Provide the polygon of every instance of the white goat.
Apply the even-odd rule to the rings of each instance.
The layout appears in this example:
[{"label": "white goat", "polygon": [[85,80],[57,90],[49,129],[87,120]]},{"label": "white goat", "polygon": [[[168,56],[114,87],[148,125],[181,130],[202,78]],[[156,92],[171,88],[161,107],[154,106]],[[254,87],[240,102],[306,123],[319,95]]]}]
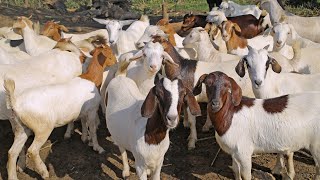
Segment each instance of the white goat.
[{"label": "white goat", "polygon": [[219,9],[223,11],[227,17],[241,16],[242,15],[251,14],[257,18],[258,20],[261,14],[262,10],[260,10],[258,6],[254,5],[240,5],[232,1],[224,1],[220,4]]},{"label": "white goat", "polygon": [[[152,37],[157,36],[168,37],[167,34],[163,33],[165,32],[159,28],[159,26],[150,25],[145,29],[144,33],[136,43],[136,45],[139,49],[140,48],[144,47],[144,44],[150,41],[152,41]],[[179,53],[179,54],[185,58],[190,59],[195,59],[197,56],[198,55],[194,48],[184,48],[181,40],[181,44],[182,48],[175,46],[175,48]]]},{"label": "white goat", "polygon": [[[112,78],[116,76],[116,69],[121,68],[127,69],[127,74],[126,76],[134,81],[139,89],[140,93],[146,96],[150,90],[154,85],[155,78],[158,72],[160,71],[163,61],[167,61],[170,63],[175,64],[171,57],[164,51],[162,46],[158,43],[148,42],[142,50],[134,50],[130,52],[122,54],[119,58],[119,62],[118,65],[108,69],[104,74],[105,79],[100,90],[103,101],[104,102],[106,89],[108,85]],[[105,106],[102,106],[103,113],[105,113]]]},{"label": "white goat", "polygon": [[4,48],[0,47],[0,64],[15,64],[23,62],[26,62],[30,57],[30,55],[22,51],[12,52],[7,52]]},{"label": "white goat", "polygon": [[45,36],[40,35],[36,34],[32,28],[32,24],[33,24],[28,18],[24,17],[18,17],[18,20],[13,24],[13,28],[21,29],[25,47],[27,53],[32,56],[36,56],[42,53],[48,52],[49,51],[54,48],[54,47],[57,43],[57,42]]},{"label": "white goat", "polygon": [[135,159],[135,165],[137,174],[140,179],[147,180],[147,172],[151,172],[152,179],[160,180],[160,174],[165,154],[169,147],[170,142],[169,137],[169,130],[174,128],[178,125],[179,115],[183,101],[186,101],[194,115],[201,114],[200,108],[190,90],[184,87],[182,81],[177,79],[171,81],[165,78],[159,81],[150,91],[147,97],[141,94],[135,82],[128,78],[121,75],[113,79],[110,83],[107,89],[108,97],[106,120],[107,126],[114,142],[118,145],[121,153],[123,163],[123,167],[122,177],[130,176],[130,169],[128,163],[126,150],[131,151]]},{"label": "white goat", "polygon": [[232,60],[236,60],[238,61],[241,57],[229,54],[219,52],[219,51],[215,49],[210,40],[208,33],[201,27],[195,27],[197,28],[193,28],[191,32],[186,36],[183,42],[183,44],[189,46],[187,47],[192,47],[197,51],[198,55],[198,61],[219,62]]},{"label": "white goat", "polygon": [[26,127],[33,131],[35,135],[34,140],[28,150],[28,153],[35,163],[36,168],[44,179],[49,177],[49,173],[39,154],[40,149],[47,140],[54,128],[62,126],[74,121],[79,117],[86,119],[90,130],[90,134],[93,144],[93,149],[101,153],[105,150],[98,144],[96,133],[96,120],[98,116],[97,112],[99,108],[100,100],[99,90],[95,86],[93,82],[77,77],[64,83],[31,88],[28,89],[19,93],[15,93],[15,82],[10,79],[5,79],[4,85],[7,92],[7,102],[8,108],[12,108],[15,116],[10,121],[13,125],[15,132],[15,138],[13,144],[8,153],[8,179],[17,179],[16,168],[16,164],[17,158],[20,152],[28,138],[27,132],[25,130]]},{"label": "white goat", "polygon": [[[200,77],[196,87],[194,90],[194,94],[200,93],[202,89],[202,83],[206,84],[206,90],[209,100],[207,108],[208,114],[215,127],[215,136],[219,145],[224,151],[232,156],[232,168],[235,175],[235,179],[239,180],[243,179],[247,180],[251,180],[251,169],[252,165],[251,158],[254,153],[275,153],[290,154],[303,148],[310,150],[316,165],[316,172],[315,179],[320,179],[320,169],[319,165],[320,159],[320,146],[318,137],[320,136],[320,114],[319,110],[320,106],[320,92],[311,92],[303,94],[287,95],[271,99],[249,99],[242,96],[241,89],[232,78],[221,72],[214,72]],[[289,178],[293,179],[294,175]]]},{"label": "white goat", "polygon": [[[112,47],[117,58],[122,54],[136,49],[136,48],[135,44],[142,35],[145,29],[150,25],[149,20],[147,16],[141,16],[140,20],[137,21],[133,20],[126,20],[122,21],[114,20],[107,20],[92,18],[96,21],[101,24],[105,24],[109,35],[109,41]],[[122,30],[122,27],[131,24],[126,31]]]},{"label": "white goat", "polygon": [[269,12],[272,24],[274,24],[278,22],[281,22],[281,18],[285,15],[287,23],[292,24],[295,29],[300,36],[308,39],[315,42],[320,43],[320,35],[319,37],[320,31],[320,16],[314,17],[303,17],[295,15],[284,10],[282,8],[277,1],[273,0],[259,0],[261,5],[260,4],[261,7]]},{"label": "white goat", "polygon": [[80,61],[83,57],[82,56],[81,51],[75,48],[71,44],[63,45],[58,44],[58,47],[64,50],[69,50],[73,52],[63,51],[59,49],[55,49],[36,57],[33,57],[32,61],[11,65],[0,65],[0,119],[3,120],[9,119],[11,114],[9,110],[6,108],[5,101],[5,95],[3,87],[3,81],[6,76],[10,77],[17,83],[16,92],[19,92],[25,89],[32,87],[42,86],[43,85],[61,82],[71,79],[81,74],[82,66]]},{"label": "white goat", "polygon": [[[283,95],[307,91],[320,91],[320,73],[316,74],[311,74],[285,73],[281,73],[281,67],[275,59],[269,57],[268,53],[265,49],[259,50],[253,49],[255,48],[250,48],[250,53],[241,60],[239,62],[236,69],[239,76],[245,76],[245,71],[244,64],[246,64],[251,81],[252,85],[252,89],[254,93],[256,98],[271,98]],[[271,65],[273,72],[271,70],[267,71],[270,65]]]},{"label": "white goat", "polygon": [[282,54],[288,58],[292,58],[293,54],[293,50],[291,46],[289,45],[292,45],[294,41],[300,41],[301,45],[301,47],[306,48],[320,48],[320,44],[312,41],[308,39],[303,38],[297,34],[297,33],[292,25],[287,23],[275,23],[272,29],[271,30],[271,34],[274,38],[274,51],[280,52]]}]

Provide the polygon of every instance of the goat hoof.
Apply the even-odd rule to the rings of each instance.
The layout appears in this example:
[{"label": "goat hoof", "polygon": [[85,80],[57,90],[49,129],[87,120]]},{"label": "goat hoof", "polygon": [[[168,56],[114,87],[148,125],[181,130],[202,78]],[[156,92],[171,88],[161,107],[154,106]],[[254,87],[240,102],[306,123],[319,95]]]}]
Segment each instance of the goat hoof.
[{"label": "goat hoof", "polygon": [[188,146],[188,150],[191,150],[195,149],[195,141],[189,141]]},{"label": "goat hoof", "polygon": [[100,147],[96,147],[92,148],[95,150],[93,151],[96,151],[100,154],[104,153],[105,151],[102,147],[98,146]]},{"label": "goat hoof", "polygon": [[81,136],[81,139],[83,143],[87,143],[88,141],[88,137],[86,136]]},{"label": "goat hoof", "polygon": [[69,139],[71,138],[71,134],[65,134],[64,137],[65,141],[67,139]]}]

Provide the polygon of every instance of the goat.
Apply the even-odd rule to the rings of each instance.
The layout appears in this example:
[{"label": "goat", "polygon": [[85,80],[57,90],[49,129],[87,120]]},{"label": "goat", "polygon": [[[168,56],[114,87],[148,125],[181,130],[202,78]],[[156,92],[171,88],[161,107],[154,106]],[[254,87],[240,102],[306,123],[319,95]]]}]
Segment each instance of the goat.
[{"label": "goat", "polygon": [[286,18],[286,22],[292,24],[298,34],[302,37],[318,43],[320,43],[320,39],[319,35],[320,31],[319,29],[320,25],[320,16],[314,17],[303,17],[295,15],[286,11],[281,7],[277,1],[271,0],[259,0],[261,8],[264,9],[269,12],[272,24],[274,24],[278,22],[281,22],[281,17],[285,16]]},{"label": "goat", "polygon": [[[101,24],[105,24],[109,35],[109,42],[117,58],[122,54],[126,52],[128,52],[132,50],[136,50],[136,48],[135,44],[137,41],[142,35],[145,29],[150,25],[148,17],[143,15],[138,21],[132,20],[126,20],[122,21],[114,20],[107,20],[92,18],[96,21]],[[122,30],[122,27],[131,24],[126,31]]]},{"label": "goat", "polygon": [[[219,145],[224,151],[232,156],[232,168],[237,180],[242,179],[251,180],[251,157],[253,153],[275,153],[290,154],[303,148],[310,150],[316,164],[316,174],[315,179],[320,179],[320,169],[319,165],[320,159],[320,145],[318,141],[320,126],[319,122],[320,94],[317,92],[311,92],[302,94],[286,95],[271,99],[253,99],[243,97],[240,86],[232,78],[221,72],[214,72],[209,74],[205,74],[200,77],[193,92],[196,95],[202,92],[202,83],[205,83],[208,99],[207,112],[215,128],[215,136]],[[293,180],[293,176],[289,177]]]},{"label": "goat", "polygon": [[183,25],[182,23],[181,30],[177,33],[181,36],[184,37],[188,35],[191,32],[192,28],[197,27],[205,27],[207,23],[206,20],[206,15],[200,15],[186,14],[183,19]]},{"label": "goat", "polygon": [[[189,60],[182,58],[171,44],[164,38],[158,36],[154,38],[154,42],[158,42],[162,45],[164,49],[171,57],[175,63],[180,66],[176,66],[170,63],[165,62],[164,71],[164,75],[170,79],[173,79],[178,77],[181,78],[184,84],[188,89],[192,90],[198,78],[204,73],[209,73],[213,71],[218,70],[225,72],[229,75],[235,78],[236,80],[244,90],[244,94],[249,95],[247,96],[253,97],[254,95],[250,86],[247,85],[250,83],[249,76],[245,79],[240,79],[234,70],[237,63],[236,61],[228,61],[217,63],[213,63],[193,60]],[[190,114],[188,109],[188,115],[189,119],[185,118],[184,125],[187,126],[189,120],[191,133],[190,133],[188,145],[188,149],[192,149],[195,148],[195,143],[197,139],[196,122],[195,117]],[[207,96],[203,93],[195,97],[198,102],[207,102]],[[211,126],[206,124],[203,130],[206,131],[206,127]],[[207,121],[208,123],[211,121]]]},{"label": "goat", "polygon": [[8,52],[3,48],[0,45],[0,64],[16,64],[18,63],[25,62],[25,60],[30,58],[30,55],[22,51],[12,52]]},{"label": "goat", "polygon": [[162,19],[161,19],[155,24],[161,26],[165,26],[169,25],[169,28],[173,30],[173,32],[178,33],[181,29],[181,27],[183,23],[183,21],[181,22],[176,22],[168,23],[172,20],[169,20],[164,18]]},{"label": "goat", "polygon": [[260,15],[259,19],[256,18],[252,15],[244,15],[233,17],[226,17],[224,13],[224,12],[218,10],[212,9],[214,10],[210,11],[206,19],[208,21],[206,22],[211,22],[217,24],[218,26],[223,22],[228,20],[232,22],[237,24],[240,28],[242,32],[237,32],[237,35],[247,39],[250,39],[258,35],[263,32],[264,32],[264,30],[272,26],[270,21],[269,14],[265,12],[262,12],[261,17]]},{"label": "goat", "polygon": [[14,28],[22,31],[22,34],[24,41],[23,40],[25,47],[27,53],[32,56],[36,56],[42,53],[48,52],[49,51],[53,49],[57,43],[57,42],[45,36],[42,36],[38,35],[33,31],[32,26],[32,21],[28,18],[21,16],[23,17],[18,17],[17,21],[14,22],[13,27]]},{"label": "goat", "polygon": [[[144,44],[150,41],[151,41],[153,36],[157,36],[168,37],[168,40],[174,45],[176,45],[175,37],[171,34],[167,35],[159,26],[150,25],[145,29],[144,33],[136,43],[137,48],[141,48],[144,47]],[[175,47],[181,55],[185,58],[191,59],[192,58],[196,58],[197,56],[197,52],[193,49],[195,48],[183,48]],[[181,41],[181,46],[183,47],[182,43]]]},{"label": "goat", "polygon": [[[312,41],[308,39],[302,37],[298,35],[293,26],[290,24],[282,22],[283,23],[275,23],[273,27],[269,30],[274,39],[274,51],[280,52],[282,54],[288,58],[292,58],[293,54],[293,50],[291,46],[289,45],[292,45],[294,41],[298,41],[301,43],[301,47],[304,48],[319,48],[320,44]],[[265,33],[268,34],[268,32]]]},{"label": "goat", "polygon": [[170,80],[166,78],[160,80],[150,91],[146,97],[142,95],[134,81],[126,77],[120,75],[111,80],[107,88],[108,97],[107,104],[113,104],[106,107],[106,123],[113,140],[119,148],[122,157],[123,167],[122,176],[124,178],[130,175],[130,169],[128,163],[126,150],[131,151],[135,159],[135,165],[137,174],[140,179],[147,179],[147,173],[151,171],[152,179],[160,179],[160,174],[165,154],[169,147],[170,142],[169,137],[169,130],[175,128],[178,124],[181,107],[184,101],[189,105],[192,114],[197,115],[201,114],[200,108],[190,90],[183,85],[182,81],[178,79]]},{"label": "goat", "polygon": [[72,37],[71,41],[76,44],[77,41],[79,41],[90,38],[90,37],[97,36],[101,37],[106,40],[108,41],[109,37],[108,36],[108,31],[105,29],[101,29],[93,31],[88,33],[80,34],[69,34],[64,32],[69,32],[69,30],[63,25],[58,24],[58,22],[50,21],[48,21],[44,26],[42,33],[44,36],[51,37],[53,40],[58,41],[62,38],[68,38]]},{"label": "goat", "polygon": [[232,1],[224,1],[220,4],[219,9],[222,10],[225,14],[225,16],[230,17],[238,16],[243,15],[250,14],[254,16],[255,16],[258,20],[261,14],[262,10],[260,10],[258,6],[254,5],[240,5]]},{"label": "goat", "polygon": [[62,82],[69,80],[81,74],[82,70],[82,63],[85,57],[83,53],[78,49],[67,39],[63,39],[57,43],[56,48],[48,52],[32,58],[32,61],[11,65],[0,65],[0,119],[3,120],[10,118],[10,111],[6,107],[5,102],[5,98],[3,86],[3,79],[6,77],[10,77],[17,83],[16,92],[19,92],[29,88],[34,87],[50,84]]},{"label": "goat", "polygon": [[236,55],[243,56],[248,54],[248,50],[247,46],[256,47],[257,49],[261,49],[267,45],[269,45],[269,51],[272,51],[273,47],[273,38],[272,36],[268,36],[266,37],[262,35],[257,36],[251,39],[246,39],[237,35],[236,32],[241,32],[240,28],[237,24],[230,21],[224,21],[221,25],[221,31],[223,40],[226,42],[228,53]]},{"label": "goat", "polygon": [[215,49],[210,40],[208,33],[201,27],[196,27],[190,32],[188,36],[184,39],[183,44],[193,48],[197,51],[198,55],[198,61],[219,62],[233,60],[237,60],[237,62],[240,58],[241,57],[237,56],[219,52]]}]

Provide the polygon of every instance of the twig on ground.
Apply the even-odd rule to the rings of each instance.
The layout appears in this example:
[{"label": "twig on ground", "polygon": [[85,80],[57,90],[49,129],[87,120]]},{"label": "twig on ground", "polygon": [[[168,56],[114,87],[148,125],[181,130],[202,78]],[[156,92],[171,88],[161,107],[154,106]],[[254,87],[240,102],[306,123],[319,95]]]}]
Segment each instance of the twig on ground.
[{"label": "twig on ground", "polygon": [[216,160],[218,155],[221,150],[220,146],[218,150],[218,151],[215,156],[213,160],[214,161],[212,161],[210,166],[214,166],[213,165]]}]

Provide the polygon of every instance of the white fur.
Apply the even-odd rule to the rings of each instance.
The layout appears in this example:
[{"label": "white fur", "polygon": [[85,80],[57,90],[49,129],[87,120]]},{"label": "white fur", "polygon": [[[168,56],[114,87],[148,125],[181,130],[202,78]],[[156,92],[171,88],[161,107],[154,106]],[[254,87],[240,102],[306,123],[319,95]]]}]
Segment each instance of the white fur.
[{"label": "white fur", "polygon": [[71,41],[74,43],[87,39],[93,36],[98,36],[96,35],[103,37],[108,43],[109,39],[108,32],[106,29],[98,29],[100,30],[96,30],[88,33],[80,34],[76,34],[66,33],[62,31],[61,32],[61,38],[70,38],[71,36]]},{"label": "white fur", "polygon": [[271,114],[265,111],[263,107],[263,100],[257,99],[254,102],[254,106],[247,108],[245,105],[240,111],[236,112],[233,116],[231,125],[224,135],[220,136],[216,133],[216,138],[218,143],[223,150],[232,156],[233,161],[232,168],[235,174],[235,179],[242,179],[241,176],[245,179],[251,179],[251,157],[253,153],[279,153],[286,154],[289,152],[293,152],[303,148],[309,149],[316,163],[316,175],[315,179],[320,179],[320,171],[319,167],[320,157],[320,145],[317,138],[319,135],[320,128],[319,121],[320,95],[317,91],[313,93],[299,94],[288,96],[288,102],[286,108],[280,113]]},{"label": "white fur", "polygon": [[79,56],[72,52],[62,51],[58,49],[54,49],[54,50],[36,57],[33,57],[32,61],[11,65],[0,65],[0,120],[9,119],[11,112],[5,107],[5,96],[3,86],[3,80],[5,77],[9,77],[15,81],[17,85],[16,88],[16,92],[19,92],[25,89],[32,87],[40,86],[59,82],[63,82],[73,78],[81,74],[81,64],[79,58]]},{"label": "white fur", "polygon": [[[48,178],[49,176],[48,170],[40,158],[39,153],[41,147],[46,141],[54,128],[62,126],[74,121],[79,117],[86,120],[89,125],[90,133],[93,143],[93,149],[101,153],[105,150],[98,144],[96,133],[96,120],[98,116],[97,112],[99,107],[100,99],[100,94],[94,83],[87,80],[77,77],[64,83],[31,88],[25,90],[19,93],[10,92],[10,105],[13,109],[19,126],[25,126],[34,132],[35,136],[33,143],[28,150],[28,154],[31,155],[42,178]],[[17,142],[22,147],[27,140],[22,136],[23,133],[15,136],[15,140],[9,152],[8,169],[8,179],[17,179],[16,168],[16,159],[21,150],[15,147]],[[16,131],[15,134],[19,134]]]},{"label": "white fur", "polygon": [[5,48],[0,47],[0,64],[15,64],[25,62],[30,58],[30,55],[22,51],[13,52],[9,52],[4,49]]},{"label": "white fur", "polygon": [[[295,93],[307,91],[320,91],[320,74],[315,74],[309,75],[293,73],[280,73],[278,74],[272,71],[271,66],[266,73],[266,64],[268,59],[266,55],[268,53],[264,49],[259,51],[252,49],[250,54],[245,57],[247,65],[249,66],[248,71],[252,84],[252,88],[256,98],[268,98],[277,97],[282,95]],[[261,85],[255,84],[255,81],[262,81]],[[259,55],[265,58],[255,58],[255,55]]]},{"label": "white fur", "polygon": [[210,41],[208,33],[201,27],[196,27],[186,36],[183,42],[184,45],[188,45],[188,47],[192,47],[197,51],[198,55],[198,61],[219,62],[233,60],[239,60],[240,58],[241,57],[237,56],[219,52],[215,49]]},{"label": "white fur", "polygon": [[25,48],[27,53],[32,56],[37,56],[41,54],[49,51],[53,49],[57,42],[45,36],[39,35],[35,33],[33,29],[30,28],[24,20],[21,21],[24,23],[25,23],[25,27],[22,29],[22,33],[24,41]]},{"label": "white fur", "polygon": [[177,109],[179,97],[178,85],[178,81],[177,80],[172,82],[168,79],[165,78],[163,82],[164,88],[171,93],[171,104],[169,108],[169,110],[167,116],[169,118],[172,120],[175,119],[176,121],[176,126],[178,122],[177,120],[178,114],[178,113]]},{"label": "white fur", "polygon": [[320,35],[319,37],[320,29],[320,16],[314,17],[303,17],[295,15],[284,10],[283,10],[276,0],[259,0],[261,3],[261,7],[269,12],[272,24],[279,22],[282,15],[286,15],[286,22],[292,24],[296,31],[301,37],[306,38],[310,40],[315,42],[320,43]]},{"label": "white fur", "polygon": [[168,129],[164,139],[157,145],[149,144],[145,142],[145,132],[148,119],[141,116],[141,107],[145,96],[141,94],[134,81],[124,76],[116,76],[110,83],[107,89],[108,95],[108,105],[106,109],[106,120],[107,126],[114,142],[118,145],[121,152],[124,166],[123,173],[123,177],[129,176],[129,167],[127,157],[125,150],[131,151],[135,159],[135,165],[137,174],[140,179],[146,180],[148,170],[150,170],[152,174],[152,178],[155,179],[160,180],[160,173],[165,153],[168,149],[170,143]]},{"label": "white fur", "polygon": [[250,14],[254,16],[255,16],[258,20],[260,16],[262,11],[255,5],[240,5],[232,1],[223,1],[219,6],[222,11],[224,11],[225,15],[228,17],[240,16],[243,15]]},{"label": "white fur", "polygon": [[[150,25],[148,17],[142,17],[141,20],[136,21],[130,20],[123,21],[113,20],[106,20],[98,19],[94,18],[94,20],[102,24],[105,24],[109,35],[109,41],[117,58],[122,54],[136,49],[136,48],[135,44],[142,35],[145,29]],[[131,24],[127,30],[122,30],[123,25],[128,25]]]}]

